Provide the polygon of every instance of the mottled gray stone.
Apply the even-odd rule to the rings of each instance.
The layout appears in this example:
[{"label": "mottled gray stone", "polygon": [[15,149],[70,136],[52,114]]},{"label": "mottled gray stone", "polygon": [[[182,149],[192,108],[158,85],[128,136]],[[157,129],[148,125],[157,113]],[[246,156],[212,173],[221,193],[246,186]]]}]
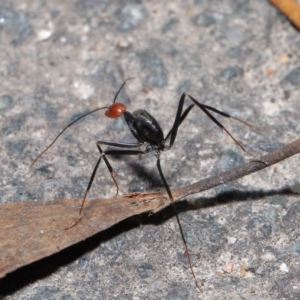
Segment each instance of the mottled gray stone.
[{"label": "mottled gray stone", "polygon": [[161,29],[162,33],[165,33],[172,29],[173,29],[173,28],[176,24],[180,22],[181,21],[177,18],[173,18],[168,21],[168,22],[163,25]]},{"label": "mottled gray stone", "polygon": [[150,85],[148,86],[164,87],[167,83],[168,79],[166,70],[162,61],[158,55],[150,50],[146,50],[146,51],[138,53],[138,57],[140,58],[141,63],[144,70],[147,75],[145,84]]},{"label": "mottled gray stone", "polygon": [[122,32],[131,30],[135,28],[141,23],[145,21],[145,20],[148,16],[148,12],[145,8],[141,3],[137,3],[131,2],[133,3],[128,3],[124,5],[125,6],[121,8],[121,10],[116,13],[116,15],[119,21],[118,30]]},{"label": "mottled gray stone", "polygon": [[14,101],[12,97],[9,95],[2,95],[0,98],[0,111],[8,109],[12,106]]},{"label": "mottled gray stone", "polygon": [[205,12],[203,13],[201,13],[193,17],[192,21],[194,25],[199,26],[208,27],[214,24],[219,20],[217,19],[221,19],[223,18],[219,16],[219,18],[213,13]]},{"label": "mottled gray stone", "polygon": [[229,150],[222,155],[218,162],[218,166],[220,170],[227,170],[236,167],[244,162],[244,158],[241,153],[235,151]]},{"label": "mottled gray stone", "polygon": [[0,30],[3,28],[11,37],[12,38],[11,42],[13,45],[17,45],[21,43],[26,39],[32,34],[32,28],[26,16],[17,12],[14,10],[10,8],[4,6],[0,6]]},{"label": "mottled gray stone", "polygon": [[178,284],[177,285],[177,286],[171,289],[166,296],[165,300],[183,300],[187,299],[188,295],[189,295],[188,291],[185,287]]},{"label": "mottled gray stone", "polygon": [[294,86],[300,86],[300,67],[298,67],[294,69],[287,74],[283,80],[283,82],[288,82]]},{"label": "mottled gray stone", "polygon": [[229,81],[235,77],[239,77],[243,76],[243,70],[241,67],[237,66],[230,66],[232,67],[228,67],[222,70],[217,77],[218,81],[224,83]]},{"label": "mottled gray stone", "polygon": [[146,278],[150,277],[153,273],[153,268],[151,264],[147,263],[142,263],[144,264],[139,265],[137,269],[138,273],[141,278]]},{"label": "mottled gray stone", "polygon": [[17,132],[18,130],[19,132],[26,121],[26,115],[22,114],[18,116],[17,117],[17,118],[10,121],[10,122],[8,125],[1,129],[1,132],[5,135],[9,135]]},{"label": "mottled gray stone", "polygon": [[[175,0],[171,2],[134,0],[114,1],[102,0],[48,1],[46,6],[37,0],[28,2],[2,0],[0,11],[6,13],[6,24],[0,17],[0,163],[0,198],[2,203],[41,200],[46,201],[71,197],[82,198],[99,155],[95,142],[99,140],[130,142],[134,141],[123,118],[111,121],[101,112],[89,116],[63,134],[53,148],[39,160],[33,170],[28,170],[32,160],[70,121],[91,109],[111,104],[118,89],[127,77],[136,77],[128,82],[116,100],[124,103],[130,112],[139,107],[148,110],[159,122],[165,134],[172,128],[181,92],[188,92],[200,102],[236,116],[254,125],[251,129],[214,113],[212,114],[253,154],[258,157],[297,139],[299,130],[300,94],[298,80],[300,35],[268,1],[237,1],[195,0],[187,2]],[[45,299],[178,299],[197,300],[250,298],[254,296],[267,297],[259,291],[267,291],[269,299],[299,299],[299,194],[288,190],[300,177],[299,155],[264,170],[211,190],[189,196],[177,206],[196,275],[204,293],[199,294],[195,288],[172,207],[154,215],[144,214],[122,222],[107,230],[43,260],[15,271],[0,280],[0,295],[10,300]],[[253,159],[239,150],[196,106],[181,125],[173,148],[161,154],[163,171],[172,189],[191,184]],[[121,195],[129,191],[165,191],[157,170],[153,152],[141,157],[108,157],[116,172]],[[115,197],[115,188],[107,168],[101,163],[88,198]],[[222,271],[230,260],[235,262],[235,269],[229,274]],[[243,262],[249,264],[245,279],[240,277],[240,267]],[[42,41],[37,38],[48,29],[52,36]],[[279,268],[283,262],[290,272],[284,274]],[[222,278],[215,274],[217,270],[223,274]],[[275,70],[271,76],[267,70]]]}]

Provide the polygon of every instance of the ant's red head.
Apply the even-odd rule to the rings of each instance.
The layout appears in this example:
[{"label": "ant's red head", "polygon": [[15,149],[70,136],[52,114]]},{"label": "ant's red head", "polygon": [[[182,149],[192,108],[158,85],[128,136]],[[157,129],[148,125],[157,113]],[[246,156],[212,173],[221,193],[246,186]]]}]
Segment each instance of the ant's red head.
[{"label": "ant's red head", "polygon": [[[113,104],[108,107],[103,107],[97,108],[84,114],[73,121],[66,126],[57,136],[47,148],[38,155],[32,163],[30,167],[31,168],[42,155],[51,147],[62,134],[65,130],[71,126],[76,122],[88,115],[100,110],[107,109],[105,113],[105,116],[111,118],[117,118],[121,116],[125,113],[126,109],[125,105],[121,103],[115,103],[116,100],[118,95],[128,80],[132,79],[134,78],[129,78],[124,81],[124,82],[118,91],[114,98],[113,103]],[[83,201],[80,213],[81,214],[82,209],[84,201]]]},{"label": "ant's red head", "polygon": [[126,106],[122,103],[115,103],[116,100],[120,92],[128,80],[131,80],[135,78],[127,78],[123,83],[116,94],[113,101],[113,104],[109,106],[105,113],[105,116],[111,118],[117,118],[121,116],[125,113],[126,109]]},{"label": "ant's red head", "polygon": [[113,103],[113,104],[109,106],[105,113],[105,116],[111,118],[117,118],[121,116],[125,113],[126,109],[126,106],[124,104],[120,103]]}]

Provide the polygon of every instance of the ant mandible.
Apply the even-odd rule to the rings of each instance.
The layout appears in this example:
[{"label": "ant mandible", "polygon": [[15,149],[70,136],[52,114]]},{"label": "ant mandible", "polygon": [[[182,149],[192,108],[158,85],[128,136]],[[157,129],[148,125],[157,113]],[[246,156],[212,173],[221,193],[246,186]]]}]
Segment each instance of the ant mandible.
[{"label": "ant mandible", "polygon": [[[175,119],[173,125],[168,133],[165,137],[159,124],[153,116],[145,110],[141,109],[134,110],[132,114],[128,111],[123,103],[116,103],[117,97],[127,81],[134,78],[128,78],[123,83],[114,97],[113,103],[109,106],[98,108],[86,113],[67,125],[50,144],[47,148],[38,155],[32,163],[31,167],[35,164],[38,159],[52,146],[65,130],[81,119],[88,115],[100,110],[106,109],[105,116],[114,119],[123,116],[132,134],[138,142],[134,143],[119,143],[107,141],[99,141],[96,143],[100,156],[94,168],[82,201],[79,213],[81,215],[86,198],[94,180],[98,168],[102,157],[108,169],[116,187],[116,196],[118,195],[119,187],[115,178],[115,173],[106,156],[109,155],[142,155],[154,151],[157,162],[157,168],[162,181],[173,207],[187,256],[190,269],[198,290],[202,291],[197,281],[193,268],[186,240],[184,236],[183,231],[178,215],[177,209],[171,191],[163,173],[160,162],[160,155],[162,151],[166,151],[171,149],[176,139],[177,133],[180,126],[194,106],[198,106],[216,125],[226,132],[241,149],[245,152],[245,149],[231,134],[210,112],[211,111],[221,115],[221,116],[236,120],[246,125],[251,127],[251,125],[244,121],[207,105],[202,104],[187,93],[183,93],[180,98]],[[111,146],[130,150],[109,150],[103,151],[101,145]],[[183,112],[183,106],[186,98],[188,98],[193,102]],[[145,146],[143,151],[140,147]]]}]

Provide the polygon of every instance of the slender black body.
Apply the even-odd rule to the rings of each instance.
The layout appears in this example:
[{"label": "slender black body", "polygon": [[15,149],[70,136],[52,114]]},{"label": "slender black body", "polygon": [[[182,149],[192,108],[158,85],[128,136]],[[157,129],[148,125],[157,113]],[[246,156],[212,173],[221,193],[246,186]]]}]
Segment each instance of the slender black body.
[{"label": "slender black body", "polygon": [[[175,141],[179,127],[195,105],[199,107],[212,121],[228,134],[243,151],[245,151],[244,147],[233,137],[230,133],[209,111],[212,111],[225,117],[235,119],[249,126],[252,126],[242,120],[225,113],[214,108],[200,103],[190,95],[186,93],[183,93],[180,99],[175,119],[172,127],[165,138],[160,126],[154,117],[149,113],[146,110],[138,109],[131,113],[128,111],[124,111],[124,118],[131,132],[138,142],[134,143],[119,143],[107,141],[98,141],[97,144],[100,154],[99,158],[93,172],[87,189],[84,198],[85,199],[94,179],[98,167],[102,158],[103,158],[106,165],[109,170],[117,189],[117,195],[119,188],[116,181],[113,169],[107,159],[106,155],[138,155],[147,153],[151,151],[155,151],[155,155],[157,159],[157,166],[165,187],[171,199],[171,194],[160,167],[160,152],[171,149]],[[124,149],[125,150],[116,149],[103,151],[100,145],[106,145]],[[183,107],[186,96],[192,100],[193,104],[190,104],[183,112]],[[146,146],[144,150],[139,150],[142,145]],[[81,214],[82,207],[80,211]]]},{"label": "slender black body", "polygon": [[[33,162],[31,168],[39,158],[52,146],[65,130],[79,120],[86,116],[99,110],[106,109],[105,116],[112,118],[116,118],[124,115],[125,120],[132,134],[138,142],[134,143],[120,143],[108,141],[98,141],[97,146],[100,156],[95,166],[88,184],[80,209],[79,214],[83,213],[82,212],[85,200],[93,182],[102,157],[106,165],[116,186],[117,196],[119,188],[115,178],[115,173],[107,158],[108,155],[143,155],[154,150],[157,161],[157,168],[174,210],[184,244],[189,265],[197,288],[201,292],[201,288],[198,283],[194,273],[188,248],[171,191],[163,173],[160,163],[160,152],[171,149],[176,139],[177,133],[180,126],[194,106],[198,107],[218,126],[227,133],[242,150],[245,151],[243,147],[230,133],[210,112],[216,113],[224,117],[231,118],[243,123],[250,127],[252,126],[242,120],[209,106],[202,104],[186,92],[181,95],[173,125],[165,137],[159,124],[153,116],[145,110],[141,109],[137,109],[131,113],[127,111],[125,105],[121,103],[116,103],[116,99],[121,90],[129,78],[122,85],[116,94],[112,105],[95,109],[83,115],[66,126],[45,150],[40,153]],[[183,111],[184,102],[187,97],[193,102]],[[102,150],[101,145],[112,146],[121,149]],[[67,229],[73,228],[78,222]]]},{"label": "slender black body", "polygon": [[[171,149],[175,141],[179,127],[194,106],[198,106],[212,121],[228,134],[243,151],[246,151],[243,147],[230,133],[209,111],[212,111],[225,117],[235,119],[249,126],[249,124],[241,120],[214,108],[200,103],[187,93],[183,93],[180,99],[175,119],[172,127],[165,137],[159,124],[153,116],[145,110],[141,109],[137,109],[131,113],[127,111],[124,112],[124,118],[131,132],[136,139],[138,143],[119,143],[107,141],[98,141],[97,144],[100,154],[99,158],[92,174],[84,199],[85,199],[94,179],[98,167],[102,157],[106,165],[116,186],[118,195],[119,188],[115,178],[115,174],[110,164],[107,159],[106,155],[139,155],[154,151],[157,161],[157,168],[173,207],[183,241],[185,246],[188,262],[197,288],[201,291],[201,288],[198,283],[194,273],[188,247],[183,232],[173,197],[168,184],[162,171],[160,160],[160,155],[161,151],[165,151]],[[103,151],[101,145],[113,146],[119,148],[123,148],[123,150],[118,149]],[[193,104],[190,104],[183,112],[183,107],[186,97],[189,97]],[[145,145],[144,150],[140,150],[142,145]]]}]

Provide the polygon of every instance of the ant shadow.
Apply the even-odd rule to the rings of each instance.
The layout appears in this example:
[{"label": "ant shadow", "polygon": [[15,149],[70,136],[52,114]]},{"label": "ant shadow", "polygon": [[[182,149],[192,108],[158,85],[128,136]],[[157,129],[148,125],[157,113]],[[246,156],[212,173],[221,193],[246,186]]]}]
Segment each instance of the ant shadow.
[{"label": "ant shadow", "polygon": [[[156,165],[156,160],[152,153],[148,153],[140,156],[134,156],[110,155],[109,158],[113,158],[112,164],[117,163],[120,159],[126,166],[126,170],[134,177],[131,184],[129,181],[127,188],[126,193],[135,192],[142,192],[148,190],[155,192],[155,190],[160,191],[165,189],[162,181],[159,175]],[[150,171],[145,165],[143,165],[142,159],[146,159],[153,162],[153,166]],[[169,185],[170,179],[170,174],[164,171],[164,174]],[[142,182],[142,190],[141,187],[140,182]],[[108,147],[109,151],[112,148]],[[150,156],[152,155],[152,161]],[[119,172],[114,169],[117,173]]]},{"label": "ant shadow", "polygon": [[[141,225],[159,225],[174,217],[175,215],[173,208],[170,206],[155,214],[150,216],[146,213],[138,216],[134,216],[119,223],[110,228],[74,245],[55,254],[23,267],[9,274],[0,280],[0,299],[15,292],[33,282],[44,278],[52,274],[60,268],[73,262],[85,254],[99,247],[103,243],[112,239]],[[199,201],[199,205],[191,205],[185,200],[175,203],[179,214],[187,211],[198,210],[205,208],[228,204],[236,202],[238,203],[248,201],[259,200],[274,195],[283,195],[287,196],[293,194],[289,188],[266,191],[262,190],[258,191],[247,191],[233,190],[220,193],[216,197],[202,198],[198,198],[195,202]],[[144,172],[143,167],[139,171]]]},{"label": "ant shadow", "polygon": [[[133,177],[138,178],[138,182],[135,178],[131,181],[133,182],[128,184],[128,193],[133,192],[141,192],[145,190],[149,190],[153,191],[158,190],[164,190],[164,186],[162,181],[158,174],[158,172],[156,168],[155,168],[151,171],[144,166],[139,163],[140,162],[132,161],[126,161],[126,162],[128,169],[130,168],[134,172],[135,176]],[[141,188],[141,181],[142,183],[142,191]]]}]

